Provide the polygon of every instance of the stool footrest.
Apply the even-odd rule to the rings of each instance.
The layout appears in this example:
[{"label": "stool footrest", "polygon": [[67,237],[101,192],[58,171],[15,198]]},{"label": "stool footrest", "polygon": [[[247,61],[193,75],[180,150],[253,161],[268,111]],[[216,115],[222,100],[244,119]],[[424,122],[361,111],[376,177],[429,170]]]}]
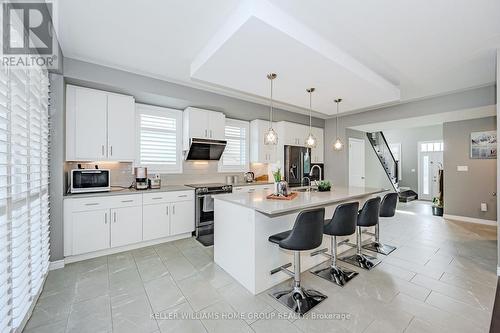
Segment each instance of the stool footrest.
[{"label": "stool footrest", "polygon": [[328,253],[328,248],[325,248],[311,252],[310,257],[315,256],[319,254],[327,255],[328,256],[326,253],[327,251]]},{"label": "stool footrest", "polygon": [[358,245],[349,242],[349,239],[346,239],[337,243],[337,246],[344,245],[351,246],[349,247],[356,248],[357,246]]},{"label": "stool footrest", "polygon": [[292,263],[287,263],[287,264],[280,266],[270,271],[271,276],[272,275],[276,273],[281,272],[281,271],[293,277],[294,275],[295,274],[287,269],[288,268],[292,266]]},{"label": "stool footrest", "polygon": [[363,234],[371,235],[369,236],[374,236],[375,238],[376,234],[375,233],[365,230],[364,229]]}]

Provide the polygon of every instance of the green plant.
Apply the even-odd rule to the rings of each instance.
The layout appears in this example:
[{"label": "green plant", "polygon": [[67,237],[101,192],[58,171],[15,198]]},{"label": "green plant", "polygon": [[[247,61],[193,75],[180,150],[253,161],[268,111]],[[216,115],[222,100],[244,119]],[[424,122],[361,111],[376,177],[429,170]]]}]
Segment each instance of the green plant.
[{"label": "green plant", "polygon": [[434,197],[432,203],[433,201],[434,206],[442,208],[443,207],[443,203],[442,199],[441,199],[438,197]]},{"label": "green plant", "polygon": [[330,181],[320,181],[318,185],[318,190],[321,191],[330,191],[331,189],[331,185]]},{"label": "green plant", "polygon": [[276,182],[280,182],[282,178],[281,173],[281,168],[277,168],[277,170],[275,171],[273,171],[273,175],[275,183]]}]

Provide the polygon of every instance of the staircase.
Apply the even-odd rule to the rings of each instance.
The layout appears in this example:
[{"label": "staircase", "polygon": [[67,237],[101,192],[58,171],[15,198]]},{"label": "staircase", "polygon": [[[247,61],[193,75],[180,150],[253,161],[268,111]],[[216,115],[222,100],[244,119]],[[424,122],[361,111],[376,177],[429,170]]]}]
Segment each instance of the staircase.
[{"label": "staircase", "polygon": [[380,130],[379,132],[367,133],[367,136],[379,160],[385,171],[385,172],[395,191],[395,192],[400,193],[399,183],[398,168],[398,163],[395,159],[382,132]]}]

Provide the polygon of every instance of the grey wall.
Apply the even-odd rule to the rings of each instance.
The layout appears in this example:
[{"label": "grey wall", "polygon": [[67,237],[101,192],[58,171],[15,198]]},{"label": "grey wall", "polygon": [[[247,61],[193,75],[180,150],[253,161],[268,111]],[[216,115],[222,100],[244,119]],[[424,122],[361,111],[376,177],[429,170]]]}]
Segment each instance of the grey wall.
[{"label": "grey wall", "polygon": [[[68,58],[64,58],[64,75],[66,82],[83,86],[127,94],[134,96],[137,102],[154,105],[179,109],[183,109],[188,106],[204,108],[223,112],[227,117],[242,120],[269,119],[269,106],[255,103],[202,90],[128,72]],[[276,109],[274,115],[274,120],[279,121],[284,120],[304,124],[309,124],[309,116],[282,110]],[[313,117],[312,122],[313,126],[324,128],[325,120]]]},{"label": "grey wall", "polygon": [[[393,120],[403,119],[407,118],[474,108],[488,106],[496,104],[496,97],[495,86],[488,86],[479,88],[437,97],[397,105],[368,111],[361,113],[347,115],[339,118],[339,133],[341,138],[346,142],[346,129],[350,127]],[[335,119],[328,119],[325,124],[325,163],[328,167],[326,170],[325,177],[333,182],[334,185],[346,185],[348,181],[348,167],[347,148],[340,152],[334,152],[331,146],[336,137],[335,128]]]},{"label": "grey wall", "polygon": [[[497,159],[470,159],[470,133],[472,132],[496,130],[496,117],[485,118],[445,123],[443,127],[444,153],[444,214],[491,220],[496,220],[497,216],[497,205],[496,198],[493,194],[497,191],[496,184],[497,177],[496,173],[497,169]],[[480,212],[480,204],[483,202],[488,204],[488,212]],[[457,172],[457,166],[468,166],[468,172]]]},{"label": "grey wall", "polygon": [[64,175],[64,153],[65,149],[64,144],[64,81],[62,76],[58,74],[50,74],[50,105],[49,109],[50,123],[50,137],[49,154],[50,162],[49,166],[50,180],[49,184],[50,204],[50,260],[53,261],[63,259],[63,207]]},{"label": "grey wall", "polygon": [[435,126],[430,126],[397,130],[391,130],[383,131],[388,143],[401,143],[401,147],[402,178],[400,182],[400,186],[409,187],[416,192],[418,192],[418,142],[421,141],[442,140],[443,136],[442,125],[437,125]]},{"label": "grey wall", "polygon": [[[496,85],[496,89],[497,96],[500,96],[500,49],[497,49],[496,65],[497,65]],[[498,213],[497,216],[497,244],[498,254],[497,256],[498,260],[498,267],[500,267],[500,223]],[[500,99],[497,98],[497,129],[500,128]],[[500,183],[497,181],[497,207],[500,207]],[[497,163],[497,175],[500,175],[500,163]],[[497,269],[497,274],[500,275],[500,269]]]}]

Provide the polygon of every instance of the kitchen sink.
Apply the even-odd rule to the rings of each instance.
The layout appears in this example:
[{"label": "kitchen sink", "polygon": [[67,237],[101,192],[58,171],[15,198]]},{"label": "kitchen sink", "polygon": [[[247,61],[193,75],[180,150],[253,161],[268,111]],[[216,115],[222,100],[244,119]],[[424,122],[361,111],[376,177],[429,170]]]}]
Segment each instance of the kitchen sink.
[{"label": "kitchen sink", "polygon": [[299,188],[297,189],[292,189],[292,191],[299,192],[318,192],[318,189],[316,188]]}]

